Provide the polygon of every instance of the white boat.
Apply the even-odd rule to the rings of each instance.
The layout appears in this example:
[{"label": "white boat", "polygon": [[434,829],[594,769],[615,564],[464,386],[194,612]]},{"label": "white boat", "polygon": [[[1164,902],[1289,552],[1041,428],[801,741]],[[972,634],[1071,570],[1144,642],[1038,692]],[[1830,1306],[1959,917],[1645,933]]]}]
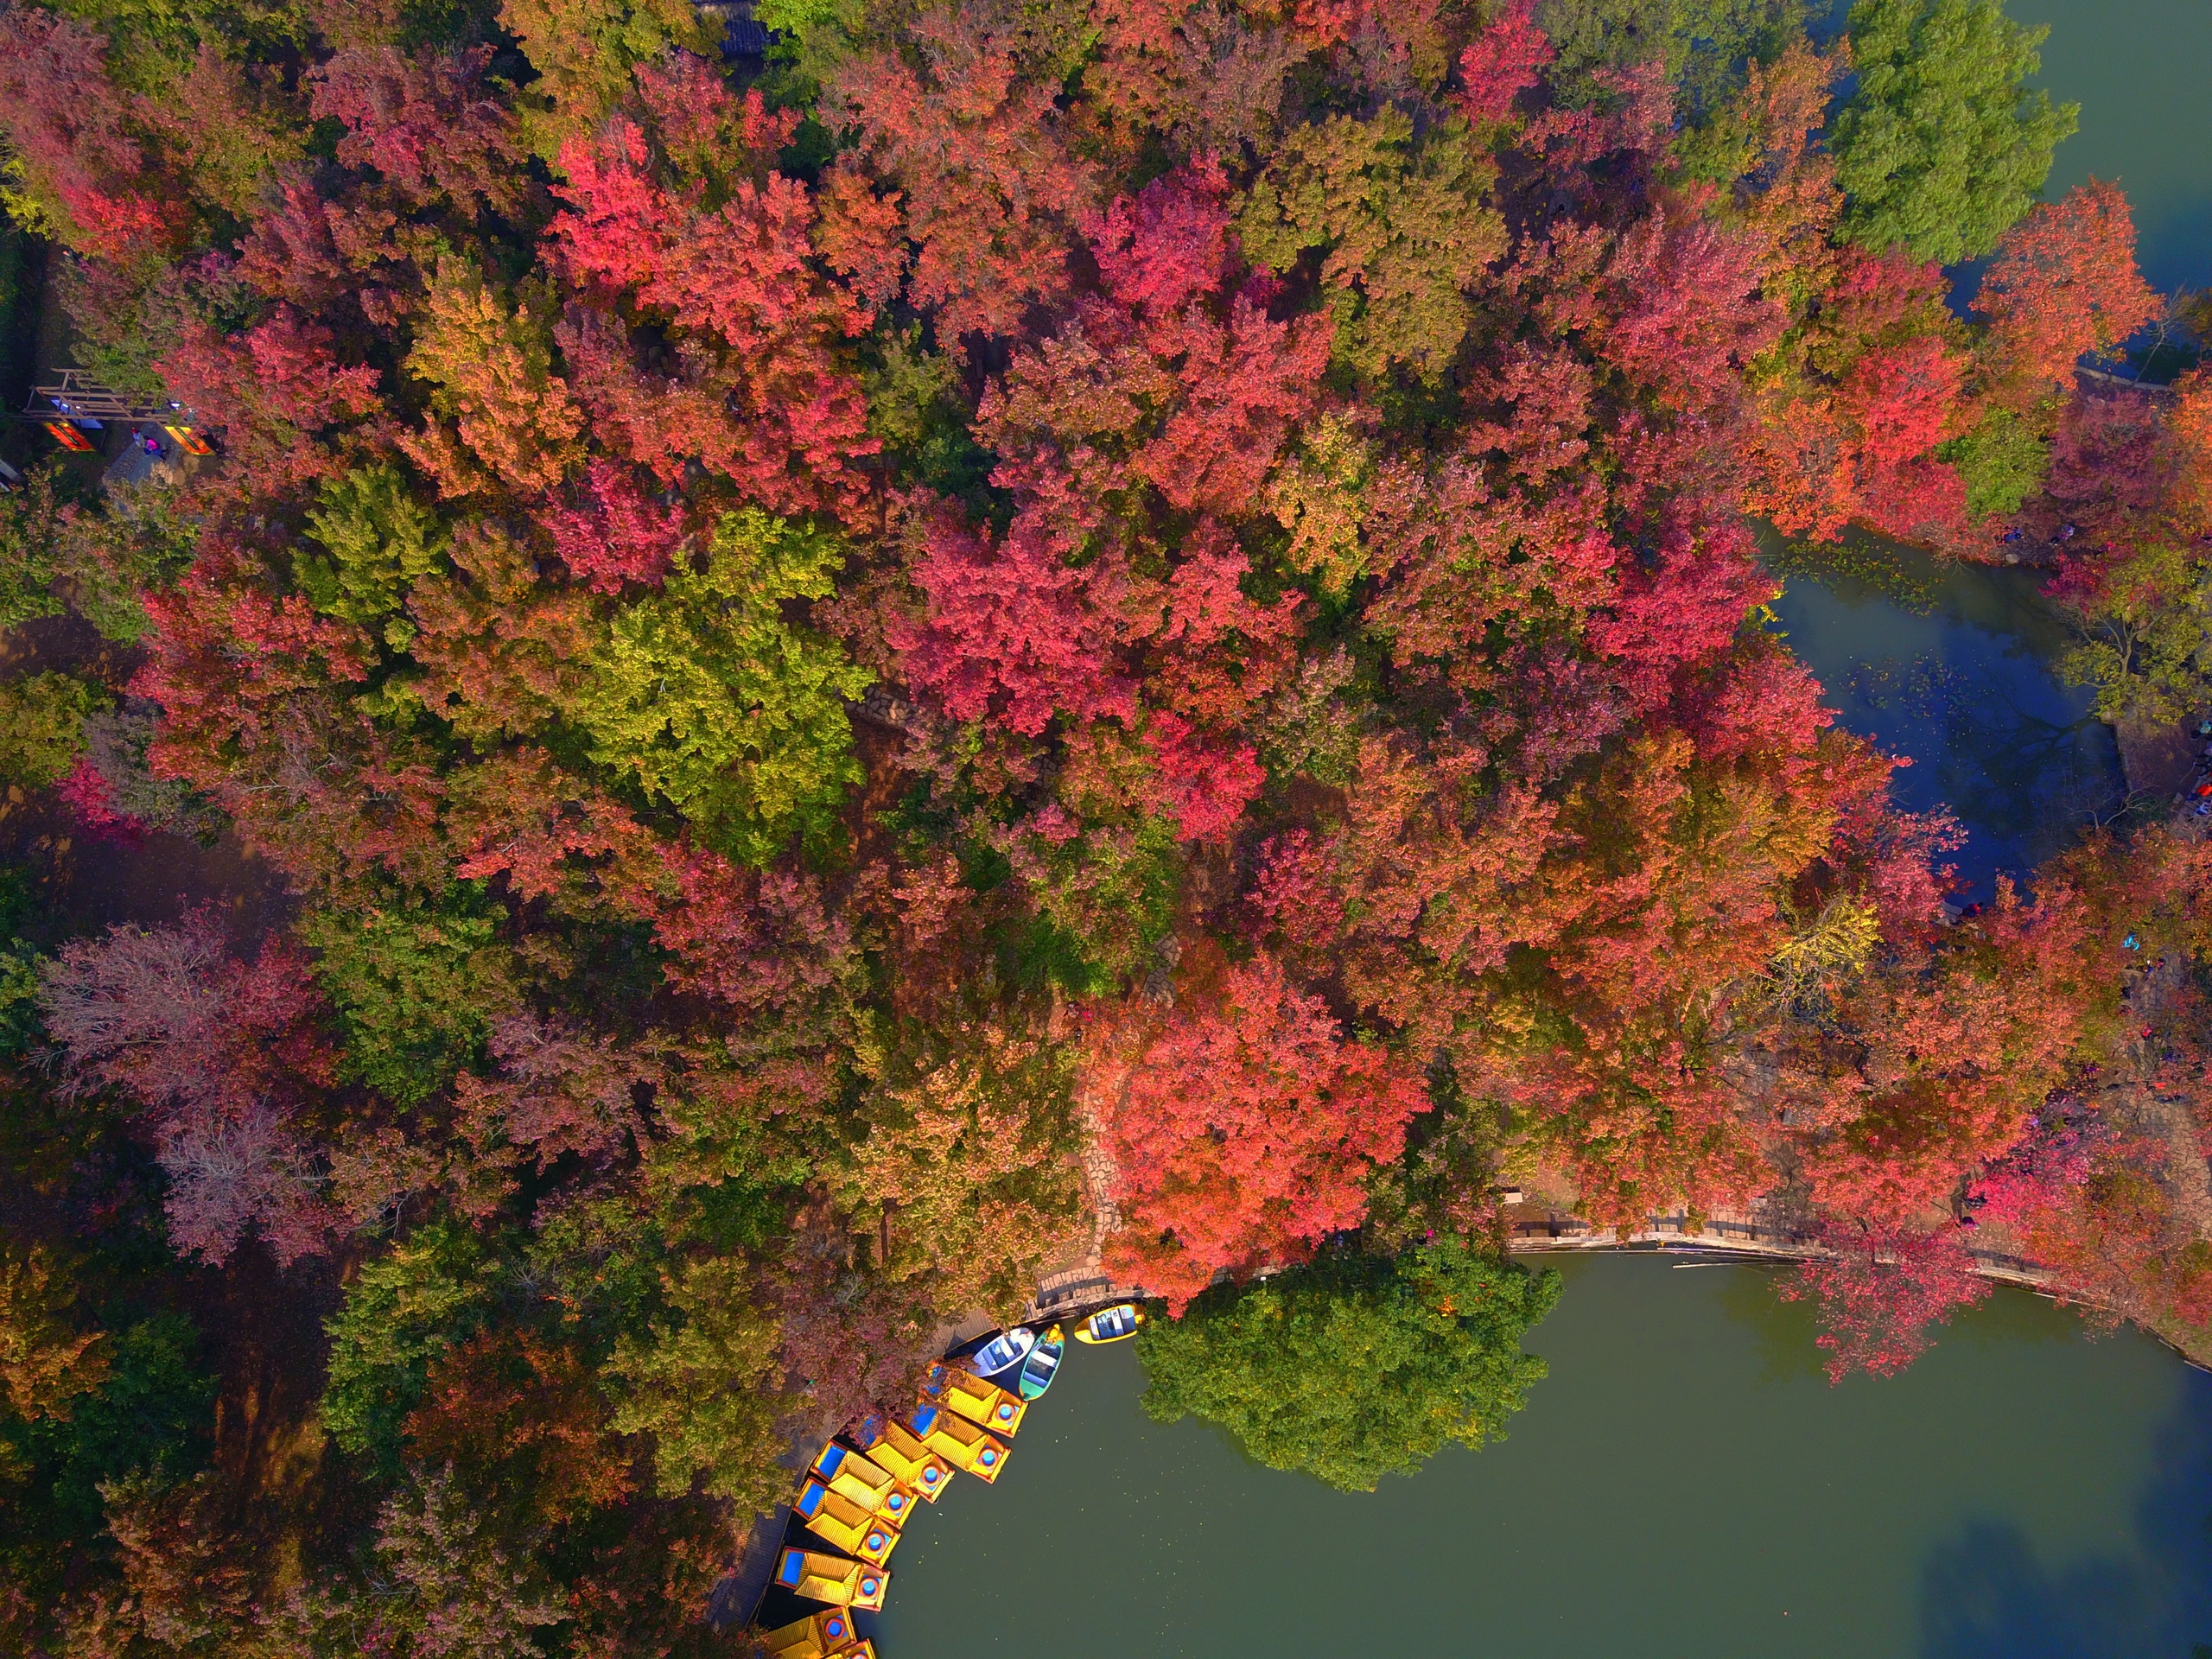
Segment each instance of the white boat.
[{"label": "white boat", "polygon": [[1021,1364],[1037,1344],[1037,1335],[1027,1327],[1017,1326],[1001,1332],[969,1356],[967,1363],[977,1376],[988,1378]]}]

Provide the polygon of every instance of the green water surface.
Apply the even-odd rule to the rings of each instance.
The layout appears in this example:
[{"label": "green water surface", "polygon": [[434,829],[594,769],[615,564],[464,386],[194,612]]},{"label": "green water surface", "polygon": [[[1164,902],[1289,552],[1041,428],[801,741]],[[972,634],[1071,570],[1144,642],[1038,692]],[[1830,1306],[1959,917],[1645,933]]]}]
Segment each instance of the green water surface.
[{"label": "green water surface", "polygon": [[2081,104],[2081,130],[2060,147],[2044,194],[2052,200],[2092,176],[2120,183],[2134,211],[2139,230],[2139,260],[2149,282],[2163,291],[2212,285],[2212,168],[2207,168],[2205,88],[2212,78],[2212,7],[2203,0],[2009,0],[2005,10],[2016,21],[2050,26],[2039,82],[2057,100]]},{"label": "green water surface", "polygon": [[1504,1441],[1477,1453],[1450,1448],[1417,1477],[1354,1495],[1249,1463],[1218,1431],[1192,1420],[1161,1427],[1138,1409],[1142,1376],[1131,1345],[1071,1351],[1054,1389],[1032,1411],[995,1487],[963,1477],[912,1526],[893,1558],[890,1605],[874,1624],[882,1659],[975,1659],[991,1653],[1091,1659],[1625,1654],[1718,1659],[2183,1659],[2212,1637],[2212,1380],[2132,1332],[2092,1340],[2078,1319],[2018,1292],[2000,1291],[1901,1377],[1827,1384],[1805,1310],[1774,1300],[1770,1268],[1617,1254],[1565,1260],[1566,1295],[1528,1344],[1552,1366]]}]

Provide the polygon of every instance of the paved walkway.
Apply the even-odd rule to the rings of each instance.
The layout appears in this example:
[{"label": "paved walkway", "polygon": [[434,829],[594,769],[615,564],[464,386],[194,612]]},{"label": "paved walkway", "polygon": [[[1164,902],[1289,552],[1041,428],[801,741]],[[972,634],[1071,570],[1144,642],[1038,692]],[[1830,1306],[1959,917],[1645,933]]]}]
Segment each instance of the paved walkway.
[{"label": "paved walkway", "polygon": [[[1513,1221],[1509,1247],[1515,1253],[1621,1249],[1638,1245],[1683,1246],[1768,1259],[1805,1260],[1824,1253],[1815,1237],[1756,1207],[1749,1211],[1719,1211],[1702,1217],[1699,1230],[1693,1233],[1685,1213],[1648,1216],[1644,1226],[1624,1235],[1615,1228],[1595,1228],[1579,1217],[1557,1211]],[[2049,1285],[2050,1275],[2032,1262],[2004,1252],[1968,1245],[1966,1250],[1982,1275],[2035,1288]]]}]

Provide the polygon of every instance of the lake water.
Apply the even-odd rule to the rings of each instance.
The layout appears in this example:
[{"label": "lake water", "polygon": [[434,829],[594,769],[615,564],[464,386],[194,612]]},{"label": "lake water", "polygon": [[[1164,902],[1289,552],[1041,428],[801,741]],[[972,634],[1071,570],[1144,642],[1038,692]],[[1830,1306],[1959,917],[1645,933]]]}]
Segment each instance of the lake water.
[{"label": "lake water", "polygon": [[1192,1420],[1162,1427],[1138,1409],[1142,1376],[1131,1346],[1071,1351],[1055,1389],[1032,1411],[995,1487],[962,1476],[893,1556],[891,1602],[874,1626],[884,1659],[1051,1654],[1057,1659],[1302,1659],[1618,1653],[1730,1659],[2183,1659],[2212,1637],[2212,1380],[2132,1332],[2093,1341],[2077,1319],[2018,1292],[2000,1291],[1899,1378],[1827,1383],[1806,1309],[1776,1302],[1767,1267],[1615,1254],[1565,1260],[1566,1294],[1527,1344],[1551,1364],[1504,1441],[1473,1454],[1452,1446],[1419,1475],[1358,1495],[1249,1464],[1217,1429]]},{"label": "lake water", "polygon": [[2065,626],[2038,587],[2046,577],[2024,569],[1955,564],[1862,536],[1802,557],[1779,556],[1780,542],[1767,531],[1764,548],[1784,589],[1772,607],[1792,649],[1817,677],[1841,725],[1914,763],[1892,775],[1893,798],[1916,813],[1948,808],[1967,834],[1964,846],[1948,855],[1962,883],[1961,897],[1986,900],[1997,871],[2020,877],[2076,838],[2093,817],[2113,811],[2126,791],[2112,730],[2090,716],[2091,693],[2062,683],[2053,666],[2068,642]]},{"label": "lake water", "polygon": [[2081,130],[2060,148],[2044,194],[2053,199],[2092,176],[2120,183],[2133,207],[2139,232],[2139,260],[2148,281],[2164,291],[2212,285],[2212,174],[2204,167],[2205,89],[2212,81],[2212,10],[2202,0],[2007,0],[2006,13],[2022,23],[2050,25],[2039,82],[2056,100],[2081,103]]}]

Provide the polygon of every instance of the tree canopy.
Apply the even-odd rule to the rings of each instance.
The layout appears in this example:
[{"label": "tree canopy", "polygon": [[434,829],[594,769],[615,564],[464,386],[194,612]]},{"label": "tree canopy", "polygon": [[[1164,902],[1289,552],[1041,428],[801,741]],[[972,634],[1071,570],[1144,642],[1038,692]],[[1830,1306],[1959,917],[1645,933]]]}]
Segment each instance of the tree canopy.
[{"label": "tree canopy", "polygon": [[1524,1335],[1553,1307],[1560,1288],[1555,1274],[1502,1265],[1446,1240],[1389,1262],[1332,1253],[1254,1285],[1208,1291],[1178,1320],[1147,1325],[1138,1338],[1147,1380],[1144,1409],[1162,1423],[1193,1415],[1224,1427],[1253,1459],[1272,1468],[1304,1471],[1344,1490],[1373,1491],[1384,1474],[1413,1475],[1449,1441],[1476,1449],[1504,1435],[1506,1421],[1547,1370],[1543,1361],[1521,1351]]},{"label": "tree canopy", "polygon": [[[74,365],[161,418],[1,433],[0,881],[0,1649],[60,1654],[692,1656],[735,1538],[788,1492],[791,1440],[908,1406],[948,1327],[1019,1315],[1043,1277],[1080,1264],[1150,1297],[1153,1406],[1221,1422],[1259,1458],[1356,1488],[1499,1433],[1541,1369],[1519,1345],[1557,1289],[1509,1262],[1515,1194],[1604,1228],[1762,1206],[1829,1242],[1807,1276],[1838,1369],[1894,1370],[1974,1287],[1965,1237],[2049,1263],[2055,1286],[2212,1351],[2212,1242],[2200,1224],[2212,1065],[2212,850],[2137,809],[1963,914],[1948,819],[1899,808],[1891,755],[1848,728],[1772,621],[1760,517],[1811,570],[1853,569],[1847,532],[2039,566],[2108,713],[2158,720],[2212,699],[2201,626],[2212,499],[2212,391],[2094,376],[2147,326],[2192,352],[2194,308],[2148,289],[2116,187],[2035,198],[2070,113],[2026,91],[2038,39],[1984,0],[1865,0],[1838,39],[1793,1],[763,0],[764,58],[683,0],[71,0],[0,6],[0,200],[22,258],[0,340],[66,340]],[[1994,253],[1967,305],[1937,262]]]},{"label": "tree canopy", "polygon": [[1844,226],[1853,239],[1875,251],[1902,245],[1916,257],[1947,265],[1993,251],[2003,232],[2032,205],[2050,171],[2056,146],[2078,128],[2078,105],[2053,105],[2047,92],[2024,86],[2041,66],[2037,50],[2050,30],[2018,25],[2005,16],[1999,0],[1857,0],[1848,16],[1857,89],[1835,119],[1829,141],[1837,160],[1837,180],[1848,199]]}]

